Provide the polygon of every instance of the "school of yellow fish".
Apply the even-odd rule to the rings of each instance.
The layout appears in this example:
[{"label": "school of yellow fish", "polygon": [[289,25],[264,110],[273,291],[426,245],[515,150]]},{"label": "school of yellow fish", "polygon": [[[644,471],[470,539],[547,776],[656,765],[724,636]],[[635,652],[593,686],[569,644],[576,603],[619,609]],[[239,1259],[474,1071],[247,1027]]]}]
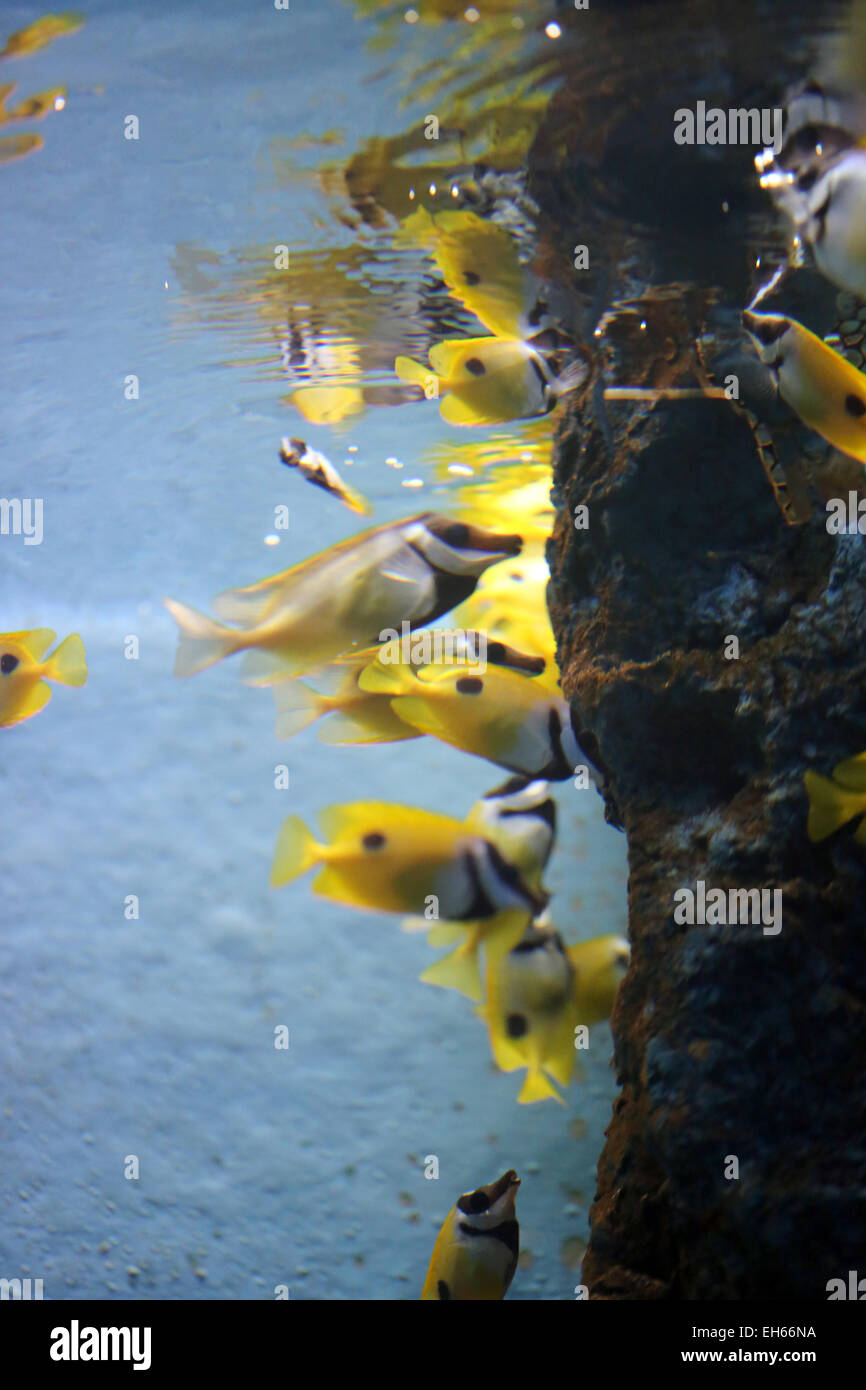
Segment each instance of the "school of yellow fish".
[{"label": "school of yellow fish", "polygon": [[[164,601],[180,632],[174,674],[186,678],[242,652],[244,681],[271,689],[278,737],[287,738],[320,719],[319,738],[332,746],[435,738],[510,775],[461,816],[391,802],[359,801],[326,807],[314,832],[297,816],[286,817],[276,838],[269,882],[279,889],[312,872],[314,894],[364,910],[397,915],[403,930],[425,932],[431,948],[449,948],[420,975],[422,982],[458,991],[474,1003],[498,1069],[524,1072],[519,1103],[555,1098],[574,1078],[587,1029],[609,1017],[630,956],[627,941],[614,934],[566,945],[553,922],[543,875],[555,845],[556,809],[550,784],[581,776],[604,790],[604,772],[585,753],[558,685],[555,642],[547,613],[545,543],[553,516],[548,466],[515,439],[514,449],[457,494],[449,515],[428,511],[368,529],[276,575],[218,594],[212,617],[172,597]],[[423,250],[452,297],[485,331],[430,346],[428,363],[398,355],[393,372],[417,400],[437,400],[443,421],[461,428],[544,418],[585,378],[586,366],[552,322],[542,290],[505,229],[462,208],[432,213],[420,206],[402,221],[394,242]],[[804,151],[795,126],[784,150],[758,160],[763,180],[793,224],[792,267],[807,253],[826,279],[853,297],[866,298],[866,141]],[[793,317],[757,311],[763,290],[743,314],[743,325],[784,403],[832,446],[866,465],[866,385],[861,370]],[[518,1261],[517,1173],[512,1171],[457,1198],[437,1237],[421,1299],[503,1299]],[[77,633],[59,643],[48,628],[0,634],[0,726],[14,726],[38,713],[51,698],[51,683],[82,687],[88,678],[84,647]],[[866,845],[866,752],[839,761],[830,776],[806,771],[809,841],[821,842],[856,820],[855,844]],[[283,464],[357,515],[369,516],[373,508],[320,452],[294,437],[279,449]],[[50,16],[10,37],[0,59],[26,55],[80,26],[79,15]],[[325,424],[363,407],[362,397],[335,400],[332,387],[295,391],[294,404],[307,419]],[[40,114],[46,103],[37,101],[3,118]],[[456,468],[470,454],[455,447]],[[0,89],[0,110],[12,89]]]}]

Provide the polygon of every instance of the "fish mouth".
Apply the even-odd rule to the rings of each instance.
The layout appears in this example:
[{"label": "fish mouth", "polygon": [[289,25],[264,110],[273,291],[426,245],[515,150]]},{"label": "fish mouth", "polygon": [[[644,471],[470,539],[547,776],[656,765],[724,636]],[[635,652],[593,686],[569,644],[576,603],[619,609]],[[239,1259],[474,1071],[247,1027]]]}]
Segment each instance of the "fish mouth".
[{"label": "fish mouth", "polygon": [[489,1211],[506,1219],[514,1216],[517,1191],[520,1185],[520,1180],[514,1170],[508,1170],[489,1189],[491,1199]]}]

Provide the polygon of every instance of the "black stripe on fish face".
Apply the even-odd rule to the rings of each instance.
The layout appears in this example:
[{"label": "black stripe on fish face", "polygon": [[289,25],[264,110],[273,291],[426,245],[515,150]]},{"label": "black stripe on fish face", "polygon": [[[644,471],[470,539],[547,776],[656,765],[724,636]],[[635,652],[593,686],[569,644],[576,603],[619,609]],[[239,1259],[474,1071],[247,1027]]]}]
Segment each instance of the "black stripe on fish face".
[{"label": "black stripe on fish face", "polygon": [[518,869],[503,857],[498,848],[489,841],[484,841],[484,849],[489,865],[498,881],[518,893],[535,912],[540,912],[550,899],[548,894],[535,894],[523,879]]},{"label": "black stripe on fish face", "polygon": [[456,1202],[458,1209],[468,1215],[472,1214],[476,1215],[488,1210],[491,1204],[490,1196],[482,1188],[471,1193],[465,1194]]},{"label": "black stripe on fish face", "polygon": [[4,675],[9,675],[17,668],[20,663],[20,659],[11,653],[4,653],[0,659],[0,672]]},{"label": "black stripe on fish face", "polygon": [[548,736],[551,753],[551,758],[546,767],[539,772],[537,776],[552,780],[562,780],[571,775],[572,771],[571,765],[565,754],[562,743],[562,724],[557,706],[551,705],[548,717]]},{"label": "black stripe on fish face", "polygon": [[471,850],[467,850],[463,856],[463,863],[467,873],[472,890],[472,898],[468,907],[462,915],[463,920],[471,921],[477,918],[485,918],[493,915],[496,910],[495,904],[492,903],[481,882],[478,865]]},{"label": "black stripe on fish face", "polygon": [[517,534],[501,534],[461,522],[437,513],[427,513],[421,518],[427,530],[438,539],[455,549],[466,549],[487,553],[519,554],[522,548],[522,537]]},{"label": "black stripe on fish face", "polygon": [[519,1225],[516,1219],[511,1218],[492,1228],[477,1228],[463,1222],[459,1222],[459,1229],[462,1234],[474,1237],[487,1237],[501,1241],[508,1249],[514,1257],[515,1261],[519,1252]]}]

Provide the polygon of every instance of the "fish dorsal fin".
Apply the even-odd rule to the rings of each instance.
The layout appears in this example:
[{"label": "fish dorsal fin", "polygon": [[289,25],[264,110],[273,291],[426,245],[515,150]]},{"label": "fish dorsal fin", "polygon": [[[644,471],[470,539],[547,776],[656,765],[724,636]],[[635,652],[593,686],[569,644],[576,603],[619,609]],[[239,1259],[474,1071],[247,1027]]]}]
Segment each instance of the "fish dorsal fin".
[{"label": "fish dorsal fin", "polygon": [[40,661],[55,640],[57,634],[52,630],[46,628],[0,635],[0,641],[7,640],[23,647],[36,662]]},{"label": "fish dorsal fin", "polygon": [[212,608],[221,620],[235,623],[243,627],[251,628],[263,620],[276,594],[287,585],[290,577],[296,572],[292,569],[267,578],[250,586],[222,591],[213,599]]}]

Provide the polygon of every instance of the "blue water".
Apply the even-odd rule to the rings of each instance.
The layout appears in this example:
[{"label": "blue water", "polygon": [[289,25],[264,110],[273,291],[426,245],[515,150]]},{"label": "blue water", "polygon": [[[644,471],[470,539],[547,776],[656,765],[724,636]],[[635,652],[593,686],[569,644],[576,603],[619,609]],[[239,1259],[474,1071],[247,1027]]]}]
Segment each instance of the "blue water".
[{"label": "blue water", "polygon": [[[267,330],[250,340],[198,322],[172,264],[181,243],[197,243],[220,259],[201,270],[224,288],[236,283],[241,250],[287,243],[294,251],[352,242],[352,233],[332,222],[313,183],[277,181],[269,147],[273,138],[345,128],[351,142],[404,129],[399,50],[386,58],[365,46],[375,28],[337,0],[294,3],[290,13],[234,4],[84,3],[85,29],[5,69],[22,96],[63,81],[68,104],[39,125],[45,148],[0,170],[5,207],[0,232],[5,385],[0,416],[3,495],[44,498],[44,543],[0,537],[0,631],[45,626],[83,634],[91,676],[84,691],[60,689],[40,716],[2,733],[2,1063],[0,1276],[43,1278],[46,1298],[271,1298],[280,1283],[297,1299],[417,1299],[437,1229],[456,1196],[514,1166],[523,1178],[518,1207],[524,1256],[509,1298],[571,1298],[578,1275],[566,1262],[586,1233],[596,1161],[614,1092],[607,1026],[595,1030],[583,1082],[567,1091],[567,1106],[515,1104],[523,1073],[500,1075],[492,1066],[485,1028],[464,998],[417,982],[433,957],[423,937],[402,934],[396,921],[315,899],[306,880],[274,893],[266,882],[280,820],[340,800],[375,797],[461,814],[505,773],[428,739],[369,748],[326,748],[311,728],[286,744],[275,741],[270,693],[243,686],[231,661],[186,682],[172,678],[175,628],[161,601],[169,593],[205,609],[215,591],[282,569],[367,525],[278,464],[279,436],[298,433],[342,467],[349,444],[358,448],[348,479],[375,502],[375,524],[449,501],[423,457],[448,435],[434,402],[366,411],[337,430],[308,424],[285,402],[287,383],[244,362],[269,351]],[[549,875],[555,920],[570,941],[625,928],[625,840],[603,824],[600,799],[563,783],[557,791],[561,834]],[[278,546],[264,545],[280,503],[291,507],[291,527]],[[3,5],[7,33],[38,17],[25,5]],[[140,140],[122,138],[126,115],[139,115]],[[274,1027],[290,1028],[290,1050],[274,1050]],[[440,1180],[424,1180],[424,1158],[439,1156]],[[289,766],[290,790],[274,789],[275,766]],[[138,375],[140,399],[124,400],[124,378]],[[126,1156],[138,1156],[140,1178],[124,1178]],[[123,903],[135,894],[141,917],[127,921]],[[423,490],[403,489],[404,476],[424,476]],[[134,635],[139,659],[123,654]]]}]

